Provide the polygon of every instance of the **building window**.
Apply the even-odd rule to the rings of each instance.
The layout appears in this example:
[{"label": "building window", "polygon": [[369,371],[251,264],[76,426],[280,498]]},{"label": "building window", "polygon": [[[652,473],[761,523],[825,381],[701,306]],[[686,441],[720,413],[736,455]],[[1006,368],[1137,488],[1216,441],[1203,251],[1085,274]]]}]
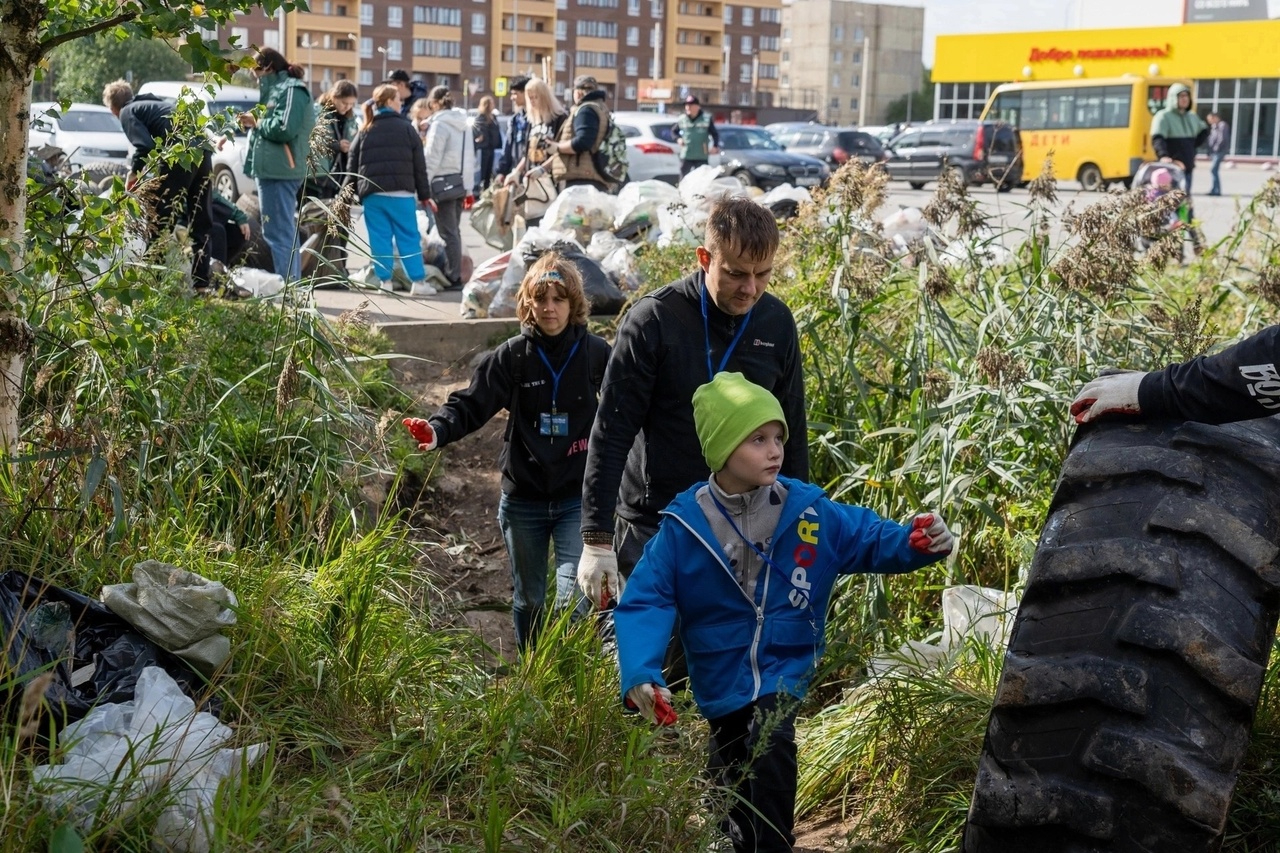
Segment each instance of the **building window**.
[{"label": "building window", "polygon": [[557,19],[556,24],[556,40],[561,41],[566,40],[568,33],[567,20],[561,19]]},{"label": "building window", "polygon": [[851,85],[854,88],[860,88],[860,73],[855,73],[852,78]]},{"label": "building window", "polygon": [[269,28],[264,31],[263,36],[263,46],[273,48],[279,50],[280,46],[279,31],[274,28]]},{"label": "building window", "polygon": [[783,40],[789,41],[791,37],[789,28],[782,28],[781,35]]},{"label": "building window", "polygon": [[403,25],[403,9],[399,6],[389,6],[387,9],[387,26],[390,28],[401,28]]},{"label": "building window", "polygon": [[567,0],[556,0],[556,8],[559,10],[567,10],[568,6]]},{"label": "building window", "polygon": [[413,23],[455,27],[461,27],[461,10],[456,8],[451,9],[445,8],[422,6],[414,6]]},{"label": "building window", "polygon": [[774,36],[760,36],[758,40],[759,44],[760,51],[778,51],[780,46],[778,37]]},{"label": "building window", "polygon": [[657,30],[656,28],[648,30],[648,46],[653,49],[656,46]]},{"label": "building window", "polygon": [[387,56],[388,60],[395,61],[401,60],[403,55],[402,40],[398,39],[388,39],[387,44]]},{"label": "building window", "polygon": [[639,28],[636,26],[631,26],[627,28],[626,35],[626,44],[629,46],[639,46]]},{"label": "building window", "polygon": [[580,6],[587,6],[607,8],[618,8],[618,0],[577,0],[577,4]]},{"label": "building window", "polygon": [[360,23],[364,26],[374,26],[374,7],[370,2],[365,2],[360,4]]},{"label": "building window", "polygon": [[831,84],[832,88],[839,88],[841,85],[841,79],[839,73],[834,73],[831,78]]},{"label": "building window", "polygon": [[835,111],[839,111],[839,99],[840,98],[836,97],[831,98],[830,106],[831,110]]},{"label": "building window", "polygon": [[485,47],[482,45],[472,45],[470,49],[470,65],[481,67],[485,65]]},{"label": "building window", "polygon": [[[434,40],[428,39],[414,39],[412,47],[414,56],[450,58],[461,58],[461,44],[457,41]],[[390,42],[388,48],[388,55],[390,58]]]},{"label": "building window", "polygon": [[761,79],[778,79],[778,66],[773,64],[765,64],[761,63],[758,67],[758,77]]},{"label": "building window", "polygon": [[776,8],[765,8],[759,10],[760,18],[760,23],[779,24],[781,21],[781,10]]},{"label": "building window", "polygon": [[558,50],[555,55],[555,67],[557,71],[563,71],[567,70],[568,62],[568,55],[566,51]]},{"label": "building window", "polygon": [[599,68],[612,68],[616,67],[616,53],[593,51],[577,51],[575,55],[575,65],[580,66]]},{"label": "building window", "polygon": [[663,0],[650,0],[650,17],[656,20],[660,20],[663,18],[664,6]]},{"label": "building window", "polygon": [[857,111],[859,108],[859,100],[856,96],[850,99],[850,109],[853,111]]},{"label": "building window", "polygon": [[752,65],[749,63],[741,63],[739,67],[739,82],[744,83],[748,83],[752,82]]},{"label": "building window", "polygon": [[638,17],[640,14],[640,0],[628,0],[627,10],[628,16]]},{"label": "building window", "polygon": [[864,31],[862,26],[855,26],[853,33],[853,42],[861,44],[864,40]]},{"label": "building window", "polygon": [[782,51],[781,58],[782,62],[786,63],[790,63],[790,56],[789,51]]},{"label": "building window", "polygon": [[733,7],[727,3],[724,7],[724,23],[727,25],[733,25]]},{"label": "building window", "polygon": [[833,29],[832,40],[835,42],[842,42],[844,36],[843,25],[836,24]]},{"label": "building window", "polygon": [[613,22],[586,20],[578,20],[576,24],[576,33],[579,37],[612,38],[617,38],[617,24]]},{"label": "building window", "polygon": [[738,96],[738,102],[740,106],[749,106],[753,104],[753,93],[749,92],[740,92]]},{"label": "building window", "polygon": [[471,18],[471,25],[472,33],[478,35],[485,34],[487,25],[487,16],[483,13],[472,13]]},{"label": "building window", "polygon": [[741,37],[741,53],[745,56],[750,56],[753,52],[753,36],[745,35]]},{"label": "building window", "polygon": [[789,79],[788,75],[782,75],[780,79],[780,86],[784,88],[790,88]]},{"label": "building window", "polygon": [[361,58],[372,58],[374,51],[373,39],[370,37],[361,37],[359,41],[359,54]]},{"label": "building window", "polygon": [[754,26],[754,9],[750,7],[744,7],[742,10],[742,25],[745,27],[749,27]]},{"label": "building window", "polygon": [[625,61],[625,72],[628,76],[635,77],[639,76],[639,61],[637,57],[633,56],[628,56]]},{"label": "building window", "polygon": [[373,86],[373,71],[370,69],[361,69],[359,77],[359,85],[364,86]]},{"label": "building window", "polygon": [[249,32],[248,28],[244,27],[232,27],[230,31],[230,42],[238,47],[243,48],[248,46]]},{"label": "building window", "polygon": [[624,99],[635,101],[637,97],[637,86],[628,84],[624,89]]},{"label": "building window", "polygon": [[842,50],[835,50],[832,54],[832,60],[833,64],[839,65],[843,64],[844,59]]}]

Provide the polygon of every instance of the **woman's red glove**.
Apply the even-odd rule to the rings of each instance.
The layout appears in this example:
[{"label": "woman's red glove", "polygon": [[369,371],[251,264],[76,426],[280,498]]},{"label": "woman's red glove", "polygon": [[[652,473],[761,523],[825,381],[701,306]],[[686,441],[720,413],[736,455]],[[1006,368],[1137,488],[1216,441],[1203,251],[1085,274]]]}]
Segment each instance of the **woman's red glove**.
[{"label": "woman's red glove", "polygon": [[419,418],[405,418],[402,423],[409,431],[412,437],[418,442],[419,450],[424,451],[430,451],[435,449],[437,445],[437,437],[433,429],[426,420]]}]

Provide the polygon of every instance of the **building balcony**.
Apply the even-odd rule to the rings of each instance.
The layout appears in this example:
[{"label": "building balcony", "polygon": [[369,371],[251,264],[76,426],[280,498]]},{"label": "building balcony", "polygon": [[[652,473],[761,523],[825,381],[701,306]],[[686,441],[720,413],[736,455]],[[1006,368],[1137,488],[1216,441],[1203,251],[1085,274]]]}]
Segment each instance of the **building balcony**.
[{"label": "building balcony", "polygon": [[304,65],[338,67],[348,66],[354,68],[357,63],[357,50],[344,50],[298,47],[293,54],[292,61],[296,64]]},{"label": "building balcony", "polygon": [[499,0],[497,14],[518,14],[521,18],[528,16],[542,17],[553,20],[557,15],[556,6],[554,0]]},{"label": "building balcony", "polygon": [[723,31],[723,17],[719,15],[694,15],[677,13],[675,17],[675,22],[678,29],[685,29],[710,31],[719,33]]},{"label": "building balcony", "polygon": [[519,47],[535,47],[554,52],[556,41],[554,32],[525,30],[515,32],[503,29],[500,33],[500,43],[504,46],[510,46],[514,40]]},{"label": "building balcony", "polygon": [[720,73],[704,74],[676,73],[674,80],[674,89],[678,92],[682,86],[687,86],[691,89],[719,90],[723,87]]},{"label": "building balcony", "polygon": [[723,48],[718,45],[707,46],[687,44],[677,44],[672,46],[673,55],[678,59],[686,59],[719,62],[723,59]]},{"label": "building balcony", "polygon": [[[305,30],[340,33],[344,35],[349,32],[358,33],[360,25],[358,16],[354,14],[346,16],[332,15],[304,12],[298,12],[297,28]],[[357,7],[353,1],[350,7],[353,11]]]},{"label": "building balcony", "polygon": [[411,60],[411,66],[414,72],[460,75],[463,72],[462,58],[430,57],[414,56]]},{"label": "building balcony", "polygon": [[617,53],[619,49],[619,43],[617,39],[586,37],[577,37],[575,50],[580,51],[591,51],[609,53]]},{"label": "building balcony", "polygon": [[429,24],[413,24],[411,32],[411,38],[456,41],[460,40],[462,31],[460,27],[453,27]]}]

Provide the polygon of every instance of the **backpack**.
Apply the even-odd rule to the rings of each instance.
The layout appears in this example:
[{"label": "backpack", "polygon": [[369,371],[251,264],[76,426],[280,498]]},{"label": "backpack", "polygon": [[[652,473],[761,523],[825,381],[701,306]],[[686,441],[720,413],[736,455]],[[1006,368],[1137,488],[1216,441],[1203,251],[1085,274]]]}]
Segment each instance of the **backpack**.
[{"label": "backpack", "polygon": [[593,155],[595,167],[609,186],[609,192],[615,193],[628,182],[629,163],[626,144],[626,137],[610,116],[605,136],[598,150]]}]

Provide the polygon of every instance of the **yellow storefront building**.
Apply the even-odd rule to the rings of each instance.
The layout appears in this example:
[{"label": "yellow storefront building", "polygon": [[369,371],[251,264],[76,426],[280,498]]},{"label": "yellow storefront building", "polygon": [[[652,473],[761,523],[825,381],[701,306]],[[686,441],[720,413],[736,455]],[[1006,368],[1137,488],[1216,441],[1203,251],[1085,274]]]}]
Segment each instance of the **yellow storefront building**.
[{"label": "yellow storefront building", "polygon": [[935,88],[934,119],[977,118],[996,86],[1015,81],[1108,78],[1128,74],[1183,78],[1194,81],[1195,110],[1203,116],[1212,111],[1220,114],[1232,127],[1231,153],[1234,157],[1277,157],[1280,127],[1280,19],[1143,28],[1077,30],[938,36],[932,78]]}]

